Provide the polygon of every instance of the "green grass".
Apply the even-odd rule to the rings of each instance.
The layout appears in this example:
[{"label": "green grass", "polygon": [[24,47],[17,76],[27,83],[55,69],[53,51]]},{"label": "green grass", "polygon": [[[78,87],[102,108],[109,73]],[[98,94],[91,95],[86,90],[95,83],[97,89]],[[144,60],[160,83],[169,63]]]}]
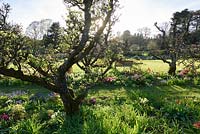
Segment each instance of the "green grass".
[{"label": "green grass", "polygon": [[[125,116],[129,116],[127,113],[132,112],[123,107],[131,107],[133,113],[137,113],[138,118],[135,117],[136,119],[136,122],[125,122],[127,123],[125,127],[131,128],[129,132],[127,128],[126,134],[131,132],[136,133],[169,133],[188,133],[188,134],[197,132],[192,125],[194,122],[199,120],[200,116],[200,111],[199,113],[200,108],[199,103],[200,105],[200,91],[199,87],[183,86],[165,86],[157,87],[159,86],[149,87],[132,88],[126,87],[103,86],[99,87],[93,89],[91,93],[89,94],[89,98],[97,98],[97,104],[103,108],[108,106],[116,112],[121,114]],[[139,124],[143,131],[139,130],[140,131],[135,131],[134,127],[137,121],[142,122],[142,124]],[[101,99],[105,97],[107,99]],[[117,107],[120,109],[115,109]],[[122,120],[118,122],[123,122]]]},{"label": "green grass", "polygon": [[[141,69],[145,71],[146,70],[149,68],[154,72],[165,73],[167,73],[169,68],[169,65],[168,64],[163,62],[164,61],[158,60],[142,60],[139,62],[144,63],[138,66],[142,68]],[[178,67],[177,65],[177,70],[179,70],[183,69],[183,65],[179,65]]]},{"label": "green grass", "polygon": [[[164,61],[158,60],[133,60],[138,63],[142,63],[143,64],[135,65],[139,67],[144,71],[148,70],[149,67],[153,72],[166,73],[168,72],[169,66],[168,64],[163,62]],[[76,73],[83,73],[83,69],[82,71],[77,65],[73,65],[73,72]],[[184,66],[182,65],[178,65],[177,68],[177,70],[180,70],[184,68]],[[118,69],[122,70],[127,69],[129,68],[127,67],[118,67]],[[133,66],[135,66],[134,64]]]},{"label": "green grass", "polygon": [[114,86],[110,85],[112,86],[99,86],[93,89],[92,90],[88,96],[92,98],[92,97],[96,97],[101,102],[107,101],[105,100],[102,101],[101,98],[104,97],[111,100],[119,99],[123,100],[127,103],[128,102],[133,103],[131,102],[135,100],[133,99],[138,99],[139,97],[143,98],[147,98],[152,104],[161,103],[166,100],[169,101],[173,101],[178,100],[182,101],[182,100],[195,98],[196,99],[200,99],[200,87],[196,86],[179,86],[175,85],[171,86],[163,86],[143,87],[134,87],[136,88],[124,87]]},{"label": "green grass", "polygon": [[[26,133],[47,134],[51,133],[58,134],[184,134],[193,134],[200,133],[200,130],[193,127],[193,123],[194,123],[200,120],[200,86],[185,83],[184,79],[180,79],[179,84],[173,79],[178,79],[180,78],[171,78],[172,83],[158,86],[154,85],[144,86],[143,85],[137,86],[137,85],[130,87],[124,85],[109,83],[102,83],[92,88],[81,106],[80,112],[73,116],[68,117],[64,115],[62,103],[60,99],[53,100],[51,99],[46,102],[38,101],[32,102],[27,98],[30,96],[15,97],[13,102],[9,100],[13,99],[11,98],[0,95],[0,114],[5,113],[10,113],[16,106],[15,101],[21,99],[25,101],[22,105],[26,111],[26,118],[17,121],[13,120],[7,124],[0,123],[0,133],[4,130],[10,130],[10,133]],[[29,83],[23,83],[15,79],[0,82],[0,93],[11,93],[19,90],[26,91],[31,94],[40,93],[49,94],[48,90]],[[163,63],[162,61],[153,60],[144,60],[140,66],[142,70],[146,70],[149,68],[154,72],[159,72],[166,73],[168,69],[168,65]],[[80,69],[75,65],[72,70],[76,73],[80,72]],[[92,105],[89,100],[94,97],[96,100],[96,104]],[[54,117],[49,117],[48,111],[53,111]],[[11,104],[3,104],[9,101]],[[120,67],[121,70],[128,69]]]},{"label": "green grass", "polygon": [[[47,103],[32,104],[28,102],[24,104],[26,108],[29,105],[33,105],[33,111],[28,111],[31,113],[30,117],[26,121],[26,126],[23,122],[25,121],[19,121],[11,127],[16,132],[26,131],[30,133],[41,133],[74,134],[88,134],[92,133],[101,134],[138,134],[142,133],[155,134],[166,133],[173,134],[186,133],[184,134],[199,133],[200,131],[194,128],[192,124],[200,119],[200,88],[197,86],[176,86],[178,85],[169,86],[136,87],[115,86],[111,84],[101,84],[90,90],[89,94],[81,108],[81,112],[73,117],[65,117],[61,114],[54,119],[44,118],[45,122],[40,120],[46,115],[43,113],[49,109],[53,109],[55,111],[62,111],[62,108],[55,107],[58,103],[47,102]],[[42,91],[45,89],[28,85],[29,86],[22,86],[18,87],[14,86],[9,88],[6,92],[22,89],[27,89],[33,93]],[[91,98],[96,98],[96,104],[92,105],[87,101]],[[0,92],[5,91],[5,88],[0,88]]]},{"label": "green grass", "polygon": [[[154,72],[158,72],[167,73],[168,69],[169,68],[167,63],[163,63],[163,61],[159,60],[133,60],[136,61],[138,63],[143,63],[135,66],[137,66],[141,68],[141,69],[145,71],[149,68]],[[76,65],[74,65],[73,68],[73,72],[75,73],[79,73],[82,72],[80,73],[84,72]],[[128,69],[128,67],[116,67],[121,70]],[[181,69],[182,66],[181,66],[179,67],[177,68],[180,69]]]},{"label": "green grass", "polygon": [[141,63],[144,63],[138,66],[141,67],[142,70],[147,70],[149,68],[154,72],[158,72],[167,73],[169,67],[167,63],[163,63],[162,61],[158,60],[152,60],[154,61],[150,60],[142,60]]}]

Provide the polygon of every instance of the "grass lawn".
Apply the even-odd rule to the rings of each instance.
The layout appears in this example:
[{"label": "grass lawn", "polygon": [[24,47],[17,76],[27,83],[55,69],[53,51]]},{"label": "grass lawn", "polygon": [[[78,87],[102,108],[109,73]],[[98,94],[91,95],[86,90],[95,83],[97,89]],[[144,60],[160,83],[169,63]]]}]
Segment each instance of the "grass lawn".
[{"label": "grass lawn", "polygon": [[[0,115],[6,113],[12,118],[7,122],[0,122],[0,133],[8,133],[47,134],[53,133],[56,134],[196,134],[200,133],[200,129],[194,127],[194,123],[198,123],[200,120],[200,86],[185,83],[181,84],[184,80],[180,78],[179,86],[175,84],[169,85],[139,85],[141,86],[134,85],[130,87],[126,85],[122,85],[110,83],[100,83],[91,89],[87,97],[81,106],[80,112],[73,116],[65,116],[62,103],[59,97],[50,97],[48,96],[50,92],[48,90],[32,84],[22,83],[17,80],[7,80],[7,79],[2,82],[0,80]],[[161,61],[155,61],[145,60],[141,66],[142,70],[147,70],[149,68],[155,72],[161,72],[166,73],[169,67]],[[41,93],[45,95],[44,100],[32,101],[30,94]],[[16,91],[24,91],[28,93],[23,95],[11,97],[6,97],[5,94],[18,92]],[[80,72],[80,69],[75,65],[72,70],[76,73]],[[91,104],[91,100],[95,100],[95,102]],[[119,68],[123,70],[125,68]],[[22,102],[19,104],[16,102]]]},{"label": "grass lawn", "polygon": [[140,62],[144,64],[140,64],[139,67],[141,67],[142,70],[147,70],[149,68],[154,72],[158,72],[167,73],[169,67],[167,63],[165,63],[160,60],[152,60],[154,61],[150,60],[143,60]]},{"label": "grass lawn", "polygon": [[[89,94],[85,101],[81,107],[81,111],[79,115],[68,118],[65,118],[59,121],[54,122],[53,128],[48,128],[52,119],[49,119],[44,122],[31,122],[34,123],[38,123],[34,125],[42,125],[41,132],[45,133],[52,132],[62,134],[62,133],[71,134],[88,134],[92,133],[103,134],[138,134],[143,133],[154,134],[167,133],[171,134],[175,133],[186,134],[199,133],[200,131],[193,127],[193,122],[194,123],[200,120],[200,88],[197,86],[165,86],[139,87],[129,88],[131,87],[116,86],[109,84],[103,84],[97,86],[90,90]],[[0,92],[11,92],[17,90],[24,90],[28,89],[30,93],[34,93],[39,92],[48,93],[48,91],[39,87],[30,85],[21,86],[1,87]],[[46,104],[40,103],[40,111],[36,110],[34,114],[31,112],[34,116],[41,112],[43,108],[46,110],[50,109],[62,111],[62,108],[57,109],[51,108]],[[96,98],[96,102],[93,106],[88,101],[92,98]],[[18,127],[22,127],[24,129],[28,129],[18,122]]]},{"label": "grass lawn", "polygon": [[[145,71],[149,68],[154,72],[158,72],[167,73],[168,69],[169,68],[167,63],[163,63],[163,61],[159,60],[134,60],[138,63],[142,63],[143,64],[135,65]],[[76,65],[74,65],[73,68],[73,72],[77,73],[84,72]],[[124,68],[122,67],[118,67],[118,69],[123,70]],[[181,69],[182,66],[178,66],[177,70],[178,69]],[[126,68],[124,69],[128,69],[128,67],[124,67]]]},{"label": "grass lawn", "polygon": [[[144,64],[140,64],[139,67],[141,67],[142,70],[147,70],[149,67],[153,72],[166,73],[167,73],[169,68],[169,65],[168,64],[163,62],[164,61],[158,60],[140,60],[142,61],[138,61]],[[177,65],[177,70],[179,70],[183,69],[183,65],[179,65],[178,67]]]}]

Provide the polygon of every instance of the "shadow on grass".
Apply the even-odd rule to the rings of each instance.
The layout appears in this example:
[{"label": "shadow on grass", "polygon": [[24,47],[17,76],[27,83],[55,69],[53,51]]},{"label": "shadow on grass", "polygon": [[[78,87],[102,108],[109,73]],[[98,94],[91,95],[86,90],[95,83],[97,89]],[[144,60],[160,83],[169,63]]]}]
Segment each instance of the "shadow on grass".
[{"label": "shadow on grass", "polygon": [[6,93],[10,93],[18,91],[23,91],[29,94],[41,93],[46,94],[50,93],[50,91],[42,87],[32,84],[28,85],[12,85],[8,86],[0,85],[0,94]]},{"label": "shadow on grass", "polygon": [[194,86],[195,87],[189,86],[178,86],[174,85],[172,86],[160,86],[146,87],[142,87],[133,89],[129,88],[125,88],[127,93],[127,95],[130,99],[134,100],[135,98],[135,96],[144,97],[142,98],[147,98],[152,104],[155,108],[159,109],[169,101],[173,101],[175,102],[176,100],[188,98],[200,98],[200,90],[199,88]]},{"label": "shadow on grass", "polygon": [[111,97],[115,96],[123,98],[128,99],[131,101],[134,101],[140,97],[143,98],[147,98],[152,104],[155,108],[159,109],[169,101],[175,101],[179,99],[192,98],[200,98],[200,88],[197,86],[186,85],[182,86],[178,86],[174,85],[170,86],[164,86],[140,87],[131,87],[117,86],[110,84],[105,84],[103,85],[97,86],[92,89],[91,90],[89,96],[91,96],[95,95],[97,97],[101,96],[99,97],[106,96]]},{"label": "shadow on grass", "polygon": [[64,121],[62,126],[60,128],[56,133],[61,134],[106,134],[109,132],[103,126],[103,120],[102,120],[96,116],[94,112],[90,109],[88,108],[86,109],[82,109],[81,112],[75,115],[71,116],[67,116]]},{"label": "shadow on grass", "polygon": [[[191,133],[196,132],[192,130],[192,122],[198,118],[191,116],[192,108],[184,109],[184,107],[178,107],[178,111],[176,105],[171,105],[167,106],[168,101],[175,101],[176,99],[180,99],[191,95],[196,96],[200,95],[200,91],[197,87],[183,86],[165,86],[143,87],[131,87],[117,86],[109,84],[99,85],[91,89],[89,95],[88,99],[91,97],[96,97],[97,101],[96,105],[83,105],[80,113],[71,117],[67,117],[64,121],[62,125],[60,125],[59,129],[55,130],[57,134],[98,134],[117,133],[132,132],[134,127],[136,123],[132,120],[136,117],[141,118],[147,118],[152,119],[151,124],[143,125],[147,128],[147,132],[155,131],[158,133],[163,133],[169,129],[172,134],[177,129],[176,133],[180,132],[181,133],[186,132],[186,130]],[[166,105],[165,111],[159,112],[159,116],[154,113],[148,113],[147,111],[147,116],[142,117],[143,109],[148,111],[149,105],[153,106],[157,110],[153,110],[149,112],[157,112]],[[142,105],[134,102],[139,98],[146,98],[150,101],[146,105]],[[137,112],[141,114],[141,116],[134,116],[132,115],[128,116],[128,114],[133,114],[135,109],[137,109]],[[184,122],[182,118],[186,119],[191,115],[190,123],[188,120]],[[165,113],[170,113],[165,118],[163,117]],[[176,115],[179,111],[181,115]],[[144,124],[143,119],[142,119],[141,124]],[[175,118],[177,122],[173,122]],[[125,126],[122,126],[124,122]],[[103,98],[103,96],[106,97],[108,98]],[[139,108],[141,107],[141,111]],[[164,125],[161,123],[165,123]],[[175,123],[175,127],[173,123]],[[140,125],[138,126],[144,126]]]}]

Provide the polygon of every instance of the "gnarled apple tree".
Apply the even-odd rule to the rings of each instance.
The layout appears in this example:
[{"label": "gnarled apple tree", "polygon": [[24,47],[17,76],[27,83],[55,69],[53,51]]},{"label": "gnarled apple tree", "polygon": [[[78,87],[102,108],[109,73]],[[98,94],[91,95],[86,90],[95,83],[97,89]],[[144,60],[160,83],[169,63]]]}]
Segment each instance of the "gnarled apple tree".
[{"label": "gnarled apple tree", "polygon": [[[8,9],[4,6],[1,10],[6,12],[1,12],[0,22],[1,26],[0,37],[0,74],[20,79],[24,81],[28,81],[39,85],[59,94],[63,103],[65,112],[69,115],[79,111],[79,107],[82,100],[85,96],[87,92],[87,89],[82,92],[78,94],[75,94],[74,90],[69,88],[67,81],[67,72],[72,66],[80,61],[87,56],[90,52],[100,40],[102,35],[105,32],[111,18],[114,13],[116,8],[118,4],[118,0],[64,0],[68,10],[66,21],[66,27],[65,31],[64,40],[56,48],[52,48],[52,45],[45,45],[47,48],[39,47],[37,45],[37,49],[34,49],[35,45],[33,39],[26,37],[19,32],[14,32],[11,27],[9,30],[8,28],[4,29],[9,24],[5,22],[7,16],[7,12],[11,8]],[[97,27],[93,26],[98,23]]]},{"label": "gnarled apple tree", "polygon": [[[156,22],[155,24],[156,28],[162,33],[162,35],[160,39],[161,40],[162,50],[162,54],[154,55],[157,53],[155,52],[150,53],[155,56],[157,58],[161,60],[169,65],[169,69],[168,73],[171,75],[175,75],[176,71],[177,62],[182,59],[189,60],[187,59],[194,58],[198,58],[199,56],[199,37],[198,35],[199,31],[200,23],[199,15],[200,17],[200,12],[199,10],[195,11],[190,11],[186,9],[180,12],[176,12],[173,14],[173,18],[171,19],[170,26],[171,24],[169,31],[167,31],[163,28],[158,26]],[[166,33],[169,32],[169,34]]]}]

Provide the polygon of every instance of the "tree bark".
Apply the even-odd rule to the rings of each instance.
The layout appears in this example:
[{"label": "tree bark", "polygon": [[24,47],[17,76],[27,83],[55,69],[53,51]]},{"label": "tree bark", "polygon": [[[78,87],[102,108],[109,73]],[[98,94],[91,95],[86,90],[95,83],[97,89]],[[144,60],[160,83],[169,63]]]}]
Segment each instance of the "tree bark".
[{"label": "tree bark", "polygon": [[64,106],[64,110],[67,116],[68,115],[72,115],[80,111],[79,110],[80,103],[79,103],[70,97],[69,98],[69,94],[65,93],[67,94],[60,94],[60,96]]},{"label": "tree bark", "polygon": [[176,52],[175,52],[171,54],[171,62],[169,64],[169,69],[168,74],[171,75],[175,75],[176,73],[176,67],[177,57]]},{"label": "tree bark", "polygon": [[169,65],[169,69],[168,74],[171,75],[175,75],[176,73],[176,63],[174,64],[175,63],[170,63]]},{"label": "tree bark", "polygon": [[74,93],[74,91],[68,87],[67,80],[67,76],[66,74],[62,74],[60,71],[56,84],[59,89],[59,91],[60,97],[63,103],[65,113],[67,114],[65,115],[72,115],[78,112],[79,111],[79,107],[80,103],[77,101],[76,101]]}]

